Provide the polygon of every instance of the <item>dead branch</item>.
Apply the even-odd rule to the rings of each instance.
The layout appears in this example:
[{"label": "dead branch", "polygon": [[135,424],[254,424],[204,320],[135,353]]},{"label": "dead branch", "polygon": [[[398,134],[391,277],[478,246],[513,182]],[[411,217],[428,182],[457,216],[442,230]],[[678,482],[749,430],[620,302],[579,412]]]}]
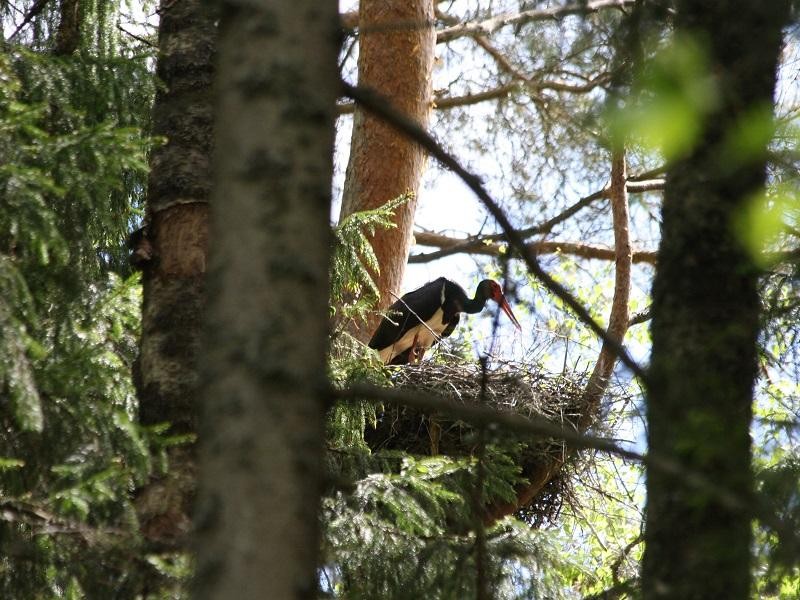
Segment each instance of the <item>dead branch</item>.
[{"label": "dead branch", "polygon": [[132,38],[152,48],[158,48],[157,44],[145,38],[133,33],[126,29],[118,22],[116,26],[119,31],[120,31]]},{"label": "dead branch", "polygon": [[512,25],[519,25],[536,21],[556,20],[571,15],[585,15],[609,8],[621,9],[635,4],[635,0],[596,0],[592,2],[581,2],[564,6],[542,9],[533,9],[516,13],[506,13],[484,20],[459,24],[440,30],[437,34],[437,43],[446,43],[465,36],[488,35],[504,27]]},{"label": "dead branch", "polygon": [[535,415],[528,417],[513,412],[501,411],[474,403],[463,403],[448,399],[436,394],[397,388],[378,387],[370,384],[357,384],[343,390],[331,389],[326,393],[332,400],[363,400],[378,404],[386,403],[411,407],[429,414],[443,413],[477,426],[501,429],[506,432],[527,436],[547,437],[561,440],[575,448],[594,449],[642,463],[648,468],[667,473],[691,487],[707,494],[725,508],[751,516],[757,516],[771,526],[791,534],[792,539],[796,536],[786,523],[751,502],[751,498],[738,495],[708,479],[705,475],[671,459],[650,453],[646,455],[621,447],[612,440],[579,432],[572,426],[562,426]]},{"label": "dead branch", "polygon": [[50,0],[36,0],[26,14],[22,21],[6,40],[8,42],[14,39],[22,30],[29,23],[42,12]]},{"label": "dead branch", "polygon": [[[540,91],[547,90],[577,94],[586,93],[607,82],[607,76],[603,74],[583,84],[574,84],[559,80],[548,80],[536,81],[531,77],[520,74],[511,81],[482,91],[469,93],[459,96],[446,96],[435,98],[433,104],[433,108],[445,110],[458,107],[474,105],[482,102],[502,99],[507,97],[516,91],[525,90],[532,94]],[[336,110],[338,115],[352,114],[354,110],[354,102],[342,102],[337,104]]]},{"label": "dead branch", "polygon": [[[484,237],[462,239],[449,237],[442,234],[430,232],[416,232],[414,236],[418,245],[438,247],[437,251],[410,255],[408,262],[412,264],[425,263],[459,253],[464,253],[473,255],[502,256],[506,251],[505,245],[500,243],[491,241]],[[614,260],[616,255],[615,249],[604,246],[574,242],[546,240],[526,243],[526,247],[536,256],[557,253],[575,256],[588,259],[609,260]],[[632,251],[632,262],[637,263],[656,264],[657,255],[656,251],[641,250]]]},{"label": "dead branch", "polygon": [[[606,187],[582,198],[557,215],[538,225],[518,230],[521,235],[526,238],[533,235],[550,233],[555,226],[565,221],[598,200],[609,198],[610,187]],[[664,190],[665,179],[649,179],[635,182],[629,181],[626,186],[628,194],[651,191]],[[482,239],[496,241],[505,239],[504,234],[489,234]]]}]

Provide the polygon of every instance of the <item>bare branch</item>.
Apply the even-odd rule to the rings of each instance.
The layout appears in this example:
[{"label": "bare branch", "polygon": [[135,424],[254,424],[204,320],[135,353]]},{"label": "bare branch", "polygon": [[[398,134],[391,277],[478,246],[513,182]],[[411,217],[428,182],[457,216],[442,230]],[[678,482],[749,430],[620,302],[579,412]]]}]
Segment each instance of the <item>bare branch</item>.
[{"label": "bare branch", "polygon": [[[565,221],[593,203],[598,200],[608,198],[610,189],[608,186],[580,199],[562,212],[541,224],[519,230],[520,235],[527,238],[533,235],[550,233],[555,226]],[[654,179],[645,181],[633,182],[629,181],[626,186],[628,193],[639,193],[650,191],[663,190],[665,181],[662,179]],[[499,240],[504,239],[504,234],[492,234],[484,237],[488,240]]]},{"label": "bare branch", "polygon": [[514,13],[506,13],[481,21],[465,23],[445,28],[437,33],[437,43],[445,43],[464,36],[488,35],[501,28],[512,25],[518,25],[535,21],[556,20],[569,15],[584,15],[592,13],[608,8],[622,8],[633,5],[636,0],[596,0],[592,2],[579,2],[571,5],[542,9],[535,9]]},{"label": "bare branch", "polygon": [[[615,149],[612,154],[610,194],[615,244],[615,285],[607,333],[621,344],[628,328],[629,320],[629,305],[632,253],[630,241],[628,196],[626,187],[627,169],[624,149]],[[581,418],[580,426],[584,428],[589,426],[596,413],[596,409],[606,389],[617,359],[610,347],[604,343],[586,388],[585,397],[587,405]]]},{"label": "bare branch", "polygon": [[[505,234],[491,234],[464,239],[457,239],[431,232],[420,232],[415,235],[418,244],[438,247],[442,249],[433,253],[415,255],[409,258],[409,263],[424,263],[458,253],[480,254],[497,256],[502,253],[501,247],[491,243],[506,240]],[[546,254],[556,252],[562,252],[590,258],[609,260],[614,258],[613,250],[604,247],[568,242],[556,242],[549,241],[528,244],[535,254]],[[517,230],[518,234],[524,238],[537,235],[550,233],[555,226],[565,221],[597,200],[607,198],[611,188],[607,187],[582,198],[556,216],[541,224]],[[636,182],[628,181],[626,187],[628,193],[640,193],[648,191],[663,190],[664,179],[653,179]],[[657,256],[655,251],[637,250],[633,254],[633,262],[655,264]]]},{"label": "bare branch", "polygon": [[509,74],[516,80],[529,81],[528,77],[514,65],[510,61],[507,56],[498,50],[489,40],[486,36],[480,35],[474,36],[475,42],[487,52],[494,60],[500,69]]},{"label": "bare branch", "polygon": [[[416,232],[414,236],[418,245],[438,247],[440,250],[428,253],[412,254],[407,261],[412,264],[426,263],[452,255],[461,253],[490,256],[502,256],[506,251],[505,245],[494,241],[490,241],[487,237],[479,237],[463,239],[453,238],[442,234],[431,232]],[[546,240],[526,243],[526,246],[535,256],[558,253],[577,256],[582,258],[604,260],[614,260],[616,256],[614,248],[604,246],[574,242]],[[633,263],[639,263],[656,264],[657,255],[656,251],[637,250],[632,253]]]},{"label": "bare branch", "polygon": [[641,324],[646,322],[652,318],[651,308],[649,306],[648,308],[635,314],[630,318],[629,322],[628,327],[631,327],[635,325]]},{"label": "bare branch", "polygon": [[145,38],[131,32],[126,29],[118,22],[116,26],[119,31],[124,33],[134,39],[152,48],[158,48],[157,44]]},{"label": "bare branch", "polygon": [[[559,80],[551,80],[535,81],[526,76],[521,75],[510,82],[489,89],[460,96],[445,96],[434,99],[433,108],[440,109],[446,109],[477,104],[486,101],[502,99],[507,97],[515,91],[526,90],[532,95],[539,91],[548,90],[578,94],[586,93],[607,82],[607,74],[602,74],[584,84],[573,84]],[[337,115],[351,114],[354,110],[354,104],[350,102],[337,103]]]},{"label": "bare branch", "polygon": [[27,12],[23,20],[6,40],[7,41],[13,40],[21,31],[29,23],[42,12],[50,0],[36,0],[29,10]]},{"label": "bare branch", "polygon": [[525,263],[530,273],[539,279],[547,289],[560,299],[599,337],[610,346],[623,363],[630,368],[633,373],[644,382],[646,378],[645,372],[632,358],[624,347],[606,333],[605,329],[594,320],[587,310],[565,287],[544,271],[533,253],[527,248],[524,240],[513,226],[504,212],[493,198],[489,195],[478,176],[468,171],[417,123],[393,107],[390,102],[373,91],[353,86],[342,80],[343,93],[359,103],[362,107],[378,116],[416,142],[443,165],[459,176],[464,182],[480,199],[507,237],[511,249],[517,252]]},{"label": "bare branch", "polygon": [[519,90],[524,89],[525,85],[523,81],[516,80],[509,83],[503,84],[493,88],[479,92],[471,93],[461,96],[443,97],[434,100],[434,108],[444,109],[477,104],[489,100],[494,100],[504,98],[508,96],[513,92]]}]

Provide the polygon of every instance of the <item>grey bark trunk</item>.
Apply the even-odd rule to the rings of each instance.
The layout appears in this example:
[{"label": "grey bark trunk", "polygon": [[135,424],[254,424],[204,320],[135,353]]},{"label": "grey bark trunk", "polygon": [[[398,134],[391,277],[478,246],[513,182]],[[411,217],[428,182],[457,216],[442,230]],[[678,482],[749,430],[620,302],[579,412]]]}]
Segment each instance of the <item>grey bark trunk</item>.
[{"label": "grey bark trunk", "polygon": [[203,418],[200,439],[200,488],[196,519],[198,559],[195,598],[264,599],[315,598],[317,586],[318,520],[324,428],[325,363],[328,317],[329,220],[335,101],[338,92],[337,53],[338,10],[336,1],[302,0],[285,3],[257,0],[244,4],[224,4],[220,29],[215,180],[206,336],[203,353]]},{"label": "grey bark trunk", "polygon": [[[140,420],[145,426],[168,421],[172,426],[171,433],[194,433],[196,429],[196,367],[205,284],[208,200],[211,184],[209,169],[212,137],[211,87],[216,37],[215,15],[204,0],[183,0],[179,2],[163,1],[160,9],[158,75],[163,86],[156,95],[153,113],[153,134],[166,138],[166,143],[153,151],[148,189],[146,224],[136,253],[143,270],[143,309],[139,359],[135,378],[140,402]],[[190,448],[170,450],[168,472],[138,491],[137,507],[144,537],[155,548],[180,549],[186,546],[190,522],[189,510],[194,489],[194,466]]]}]

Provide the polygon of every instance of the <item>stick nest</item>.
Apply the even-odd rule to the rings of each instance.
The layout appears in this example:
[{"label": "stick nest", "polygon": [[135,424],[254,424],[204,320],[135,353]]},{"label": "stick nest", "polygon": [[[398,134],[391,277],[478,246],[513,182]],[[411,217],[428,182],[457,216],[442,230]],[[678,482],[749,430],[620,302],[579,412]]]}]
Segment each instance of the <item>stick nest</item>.
[{"label": "stick nest", "polygon": [[[444,363],[430,362],[393,368],[391,378],[396,387],[438,395],[463,404],[480,404],[500,411],[513,412],[527,417],[539,416],[566,427],[577,427],[584,412],[583,402],[586,374],[550,374],[524,363],[494,361],[485,371],[480,364],[459,361]],[[465,456],[474,454],[477,444],[477,429],[472,425],[442,413],[429,413],[403,406],[387,406],[379,413],[376,427],[365,430],[366,441],[373,450],[396,449],[415,454],[442,454],[452,456]],[[515,455],[524,476],[541,471],[541,467],[557,458],[562,460],[567,454],[562,441],[543,437],[521,439],[516,437]],[[569,484],[567,470],[561,469],[560,473],[550,481],[529,507],[522,507],[520,514],[526,521],[537,524],[552,520],[559,510]],[[503,443],[502,432],[490,431],[490,443]]]}]

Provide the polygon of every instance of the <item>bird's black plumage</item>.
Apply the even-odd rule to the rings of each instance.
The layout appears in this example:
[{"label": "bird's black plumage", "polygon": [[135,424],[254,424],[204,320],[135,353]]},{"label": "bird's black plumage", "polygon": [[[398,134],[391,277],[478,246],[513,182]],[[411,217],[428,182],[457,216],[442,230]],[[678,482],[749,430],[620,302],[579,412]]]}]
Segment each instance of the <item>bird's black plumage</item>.
[{"label": "bird's black plumage", "polygon": [[439,339],[451,335],[460,320],[459,312],[476,313],[481,311],[489,299],[496,300],[519,327],[503,295],[499,284],[491,280],[483,280],[479,284],[474,298],[469,298],[461,286],[445,278],[441,277],[403,296],[390,307],[369,342],[369,347],[377,349],[386,364],[407,364],[420,356],[428,348],[438,343]]}]

